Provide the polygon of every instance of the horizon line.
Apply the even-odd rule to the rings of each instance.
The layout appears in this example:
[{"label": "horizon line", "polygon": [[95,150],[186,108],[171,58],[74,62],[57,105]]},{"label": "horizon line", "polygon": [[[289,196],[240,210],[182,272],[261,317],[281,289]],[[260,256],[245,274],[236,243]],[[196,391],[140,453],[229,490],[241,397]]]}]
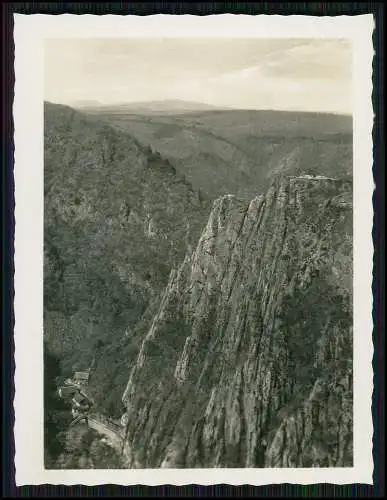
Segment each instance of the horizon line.
[{"label": "horizon line", "polygon": [[[120,106],[157,103],[168,102],[182,102],[193,103],[204,106],[203,109],[170,109],[169,111],[193,112],[230,111],[268,111],[277,112],[296,113],[315,114],[340,116],[353,118],[353,113],[349,112],[332,111],[294,109],[272,108],[258,108],[235,107],[231,105],[215,105],[200,101],[177,99],[158,99],[146,101],[119,101],[108,103],[95,100],[79,99],[78,102],[86,101],[97,103],[93,106],[86,106],[88,109],[93,108],[115,106]],[[83,109],[76,107],[76,101],[68,102],[61,102],[44,99],[44,103],[46,103],[67,106],[76,109]],[[164,110],[155,110],[161,113]]]}]

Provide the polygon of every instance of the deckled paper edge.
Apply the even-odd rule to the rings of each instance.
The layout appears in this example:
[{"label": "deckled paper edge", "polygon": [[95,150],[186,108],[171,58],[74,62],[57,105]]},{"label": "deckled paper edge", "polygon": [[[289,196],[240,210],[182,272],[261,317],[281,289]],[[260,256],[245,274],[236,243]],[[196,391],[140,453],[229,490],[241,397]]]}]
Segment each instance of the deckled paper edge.
[{"label": "deckled paper edge", "polygon": [[[372,133],[373,120],[372,99],[372,62],[373,54],[372,35],[374,24],[372,15],[327,17],[299,16],[247,16],[243,15],[181,16],[158,15],[150,16],[38,15],[14,14],[15,64],[15,94],[13,107],[15,154],[15,297],[14,301],[15,315],[15,461],[17,486],[46,484],[85,485],[115,484],[124,485],[244,484],[257,485],[290,483],[295,484],[329,483],[333,484],[372,483],[373,466],[372,447],[373,426],[371,409],[373,386],[372,301],[373,218]],[[43,189],[43,42],[44,38],[161,37],[229,37],[292,38],[350,38],[354,48],[354,88],[354,328],[354,467],[337,469],[218,469],[76,470],[44,470],[43,454]]]}]

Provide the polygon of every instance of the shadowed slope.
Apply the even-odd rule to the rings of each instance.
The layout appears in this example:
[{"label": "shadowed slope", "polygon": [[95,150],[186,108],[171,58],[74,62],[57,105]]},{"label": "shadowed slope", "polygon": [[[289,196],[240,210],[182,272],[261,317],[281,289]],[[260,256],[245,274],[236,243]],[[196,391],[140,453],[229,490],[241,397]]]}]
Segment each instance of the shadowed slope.
[{"label": "shadowed slope", "polygon": [[192,243],[196,242],[207,216],[207,208],[190,186],[167,161],[143,148],[133,138],[67,107],[45,103],[45,208],[44,285],[45,337],[53,350],[61,357],[62,365],[67,372],[77,369],[85,369],[94,363],[90,384],[108,411],[119,414],[120,394],[124,388],[125,376],[133,356],[137,353],[136,326],[140,320],[144,322],[144,313],[166,285],[171,267],[181,261]]}]

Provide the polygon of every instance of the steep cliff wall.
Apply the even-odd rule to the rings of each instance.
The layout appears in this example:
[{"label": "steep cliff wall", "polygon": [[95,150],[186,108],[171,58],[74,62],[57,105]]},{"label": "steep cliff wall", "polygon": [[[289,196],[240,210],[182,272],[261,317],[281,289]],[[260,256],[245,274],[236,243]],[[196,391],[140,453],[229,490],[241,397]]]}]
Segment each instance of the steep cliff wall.
[{"label": "steep cliff wall", "polygon": [[196,249],[170,277],[160,307],[144,340],[122,399],[128,411],[127,451],[132,467],[281,467],[348,466],[352,465],[352,186],[349,182],[323,178],[290,177],[275,181],[266,196],[255,197],[249,204],[230,195],[217,199]]}]

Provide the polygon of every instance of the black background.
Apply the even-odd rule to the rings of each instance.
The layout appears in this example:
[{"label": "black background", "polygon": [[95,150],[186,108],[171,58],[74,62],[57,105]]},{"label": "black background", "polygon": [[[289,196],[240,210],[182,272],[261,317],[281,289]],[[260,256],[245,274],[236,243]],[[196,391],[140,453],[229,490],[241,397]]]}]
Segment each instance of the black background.
[{"label": "black background", "polygon": [[[142,2],[112,3],[44,3],[36,2],[24,3],[11,2],[2,4],[2,159],[2,214],[3,232],[2,245],[3,297],[2,308],[3,338],[2,367],[2,497],[92,497],[96,496],[129,497],[243,497],[322,497],[383,498],[385,493],[385,412],[384,386],[385,382],[384,321],[384,251],[385,247],[384,204],[384,50],[384,4],[380,2],[340,2],[336,3],[308,2],[272,3],[260,2]],[[307,486],[285,484],[260,487],[220,485],[207,486],[189,485],[179,487],[169,485],[154,487],[140,485],[128,487],[110,485],[90,487],[82,486],[53,486],[47,485],[15,487],[13,426],[14,422],[14,350],[13,333],[14,319],[13,308],[14,286],[13,280],[14,272],[14,231],[13,126],[12,112],[14,84],[14,74],[13,13],[28,14],[109,14],[130,15],[175,14],[207,15],[228,13],[255,15],[262,14],[331,16],[346,15],[373,14],[375,19],[374,44],[373,106],[375,115],[374,137],[374,219],[373,236],[375,252],[374,257],[373,307],[374,327],[373,335],[374,347],[374,383],[373,406],[374,440],[374,485],[342,485],[320,484]]]}]

